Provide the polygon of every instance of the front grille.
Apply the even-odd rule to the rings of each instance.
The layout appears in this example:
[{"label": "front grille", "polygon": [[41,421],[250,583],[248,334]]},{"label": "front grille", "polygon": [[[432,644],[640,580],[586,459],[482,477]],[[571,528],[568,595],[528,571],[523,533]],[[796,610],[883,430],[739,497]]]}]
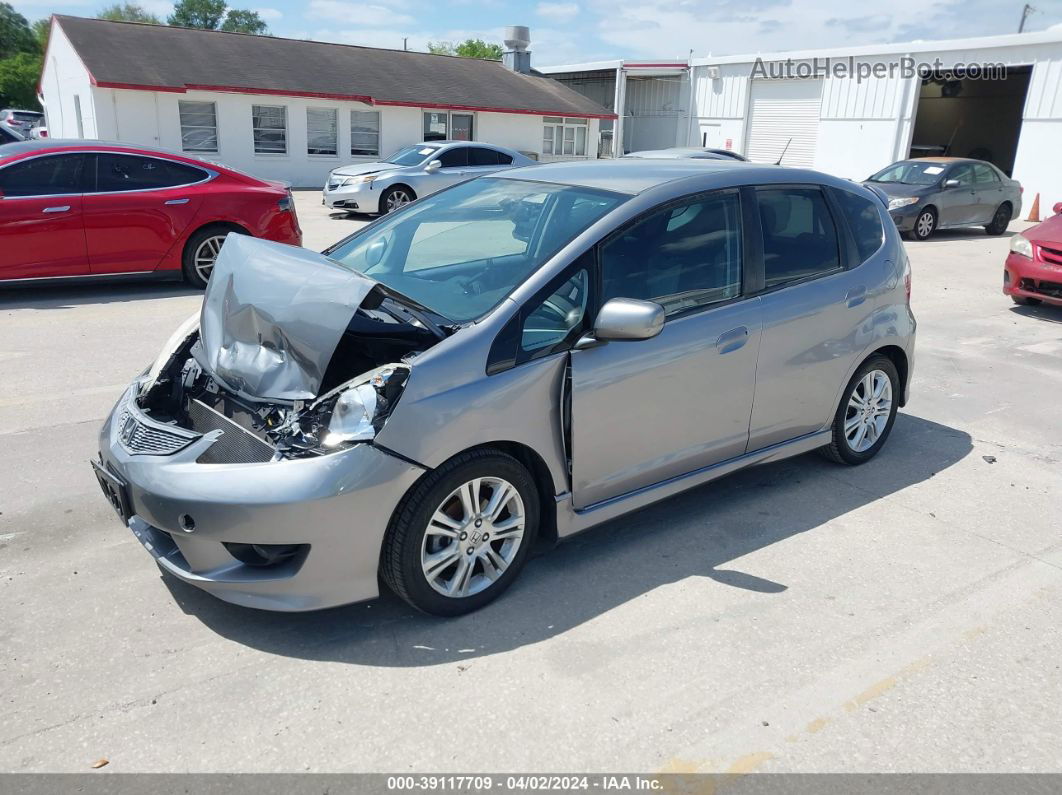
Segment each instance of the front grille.
[{"label": "front grille", "polygon": [[1062,266],[1062,249],[1041,245],[1039,246],[1041,257],[1045,262],[1056,265]]},{"label": "front grille", "polygon": [[193,429],[198,433],[204,434],[221,429],[222,434],[196,461],[202,464],[261,463],[271,461],[275,453],[274,448],[248,431],[238,424],[198,400],[193,399],[189,404],[188,415]]},{"label": "front grille", "polygon": [[141,422],[125,408],[119,416],[117,428],[120,441],[127,451],[134,454],[155,455],[170,455],[184,448],[193,441],[192,437]]},{"label": "front grille", "polygon": [[1031,292],[1038,293],[1056,298],[1062,298],[1062,282],[1058,282],[1043,280],[1038,281],[1030,278],[1022,278],[1020,284],[1021,289]]}]

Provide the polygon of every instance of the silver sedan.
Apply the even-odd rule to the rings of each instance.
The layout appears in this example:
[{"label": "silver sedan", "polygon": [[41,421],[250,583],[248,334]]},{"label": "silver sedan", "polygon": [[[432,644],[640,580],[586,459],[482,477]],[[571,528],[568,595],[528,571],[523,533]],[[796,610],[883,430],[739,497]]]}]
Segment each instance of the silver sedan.
[{"label": "silver sedan", "polygon": [[437,141],[421,143],[401,149],[385,161],[353,164],[338,168],[331,172],[323,192],[323,203],[330,208],[373,214],[390,212],[419,198],[468,179],[516,167],[532,165],[536,162],[514,150],[497,146],[463,141]]}]

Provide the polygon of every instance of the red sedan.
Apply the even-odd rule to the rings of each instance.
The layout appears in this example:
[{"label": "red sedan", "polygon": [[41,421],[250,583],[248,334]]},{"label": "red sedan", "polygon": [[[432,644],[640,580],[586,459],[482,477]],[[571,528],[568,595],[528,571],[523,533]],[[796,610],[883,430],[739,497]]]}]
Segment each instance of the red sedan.
[{"label": "red sedan", "polygon": [[1036,304],[1043,303],[1062,306],[1062,201],[1054,205],[1054,215],[1038,225],[1011,237],[1010,251],[1005,264],[1003,293],[1010,295],[1017,304]]},{"label": "red sedan", "polygon": [[204,287],[224,239],[231,231],[300,246],[301,234],[290,191],[280,183],[259,180],[217,164],[144,147],[88,141],[35,140],[0,146],[0,284],[37,279],[133,275],[182,276],[194,286]]}]

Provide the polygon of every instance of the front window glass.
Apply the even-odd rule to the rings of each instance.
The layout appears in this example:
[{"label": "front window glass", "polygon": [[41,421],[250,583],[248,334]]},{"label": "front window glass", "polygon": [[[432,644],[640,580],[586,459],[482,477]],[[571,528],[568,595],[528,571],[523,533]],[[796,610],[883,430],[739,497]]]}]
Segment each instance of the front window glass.
[{"label": "front window glass", "polygon": [[81,193],[81,174],[83,157],[79,154],[36,157],[15,163],[0,170],[0,189],[5,197],[60,195]]},{"label": "front window glass", "polygon": [[397,165],[404,166],[412,166],[417,165],[423,162],[437,151],[438,147],[420,145],[403,148],[388,158],[386,162]]},{"label": "front window glass", "polygon": [[895,183],[917,185],[932,185],[939,181],[945,169],[945,165],[937,162],[930,161],[928,162],[902,162],[891,165],[871,177],[868,181],[882,183]]},{"label": "front window glass", "polygon": [[521,333],[521,347],[524,352],[533,355],[537,352],[544,351],[564,341],[578,328],[582,327],[585,316],[590,283],[588,270],[581,268],[559,288],[542,301],[529,313],[524,321]]},{"label": "front window glass", "polygon": [[331,258],[350,268],[361,272],[455,323],[466,323],[486,314],[575,236],[628,198],[624,195],[582,187],[482,177],[425,198],[371,226],[327,252]]}]

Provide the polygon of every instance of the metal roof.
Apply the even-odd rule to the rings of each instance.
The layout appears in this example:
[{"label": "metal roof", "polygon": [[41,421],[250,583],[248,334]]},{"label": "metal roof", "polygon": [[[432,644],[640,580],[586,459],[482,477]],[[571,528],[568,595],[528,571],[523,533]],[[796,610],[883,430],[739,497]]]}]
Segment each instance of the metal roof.
[{"label": "metal roof", "polygon": [[361,101],[368,104],[614,119],[615,114],[564,85],[538,73],[520,74],[494,61],[263,36],[56,15],[53,19],[70,40],[96,85],[103,87],[175,92],[198,90]]}]

